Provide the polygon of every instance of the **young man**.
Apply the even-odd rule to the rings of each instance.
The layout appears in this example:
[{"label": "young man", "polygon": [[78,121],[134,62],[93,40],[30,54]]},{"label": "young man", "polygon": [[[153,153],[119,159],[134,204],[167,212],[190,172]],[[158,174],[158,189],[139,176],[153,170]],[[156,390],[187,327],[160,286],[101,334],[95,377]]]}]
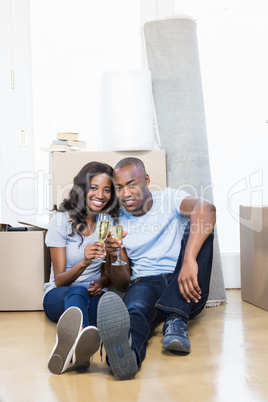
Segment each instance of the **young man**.
[{"label": "young man", "polygon": [[[171,351],[189,353],[190,349],[187,327],[187,321],[201,312],[205,306],[208,296],[212,262],[213,238],[213,229],[216,219],[216,210],[212,204],[202,199],[192,197],[185,192],[168,188],[162,191],[150,192],[148,186],[150,181],[142,161],[136,158],[125,158],[118,163],[114,170],[114,181],[116,192],[122,208],[120,223],[125,230],[123,257],[128,265],[111,266],[110,277],[112,282],[118,290],[125,291],[124,302],[115,292],[107,292],[99,302],[97,325],[106,350],[108,362],[115,377],[121,380],[133,378],[144,360],[146,351],[146,344],[155,326],[161,321],[165,320],[163,328],[163,348]],[[109,236],[106,242],[106,250],[115,260],[116,250],[122,244]]]}]

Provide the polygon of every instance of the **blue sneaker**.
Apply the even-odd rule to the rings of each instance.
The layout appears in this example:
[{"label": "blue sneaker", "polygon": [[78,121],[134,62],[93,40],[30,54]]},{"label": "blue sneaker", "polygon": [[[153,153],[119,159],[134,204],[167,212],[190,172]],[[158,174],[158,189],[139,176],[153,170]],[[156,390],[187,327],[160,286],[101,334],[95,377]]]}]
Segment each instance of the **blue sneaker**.
[{"label": "blue sneaker", "polygon": [[138,370],[138,366],[135,353],[131,347],[131,342],[129,338],[130,323],[130,319],[128,311],[122,299],[115,292],[109,291],[102,296],[98,304],[97,321],[97,325],[101,341],[103,342],[107,355],[110,367],[115,377],[120,380],[126,380],[134,377]]},{"label": "blue sneaker", "polygon": [[165,323],[163,327],[163,348],[167,350],[178,352],[182,352],[189,353],[190,351],[190,344],[188,336],[188,332],[186,323],[180,318],[174,318],[169,318]]}]

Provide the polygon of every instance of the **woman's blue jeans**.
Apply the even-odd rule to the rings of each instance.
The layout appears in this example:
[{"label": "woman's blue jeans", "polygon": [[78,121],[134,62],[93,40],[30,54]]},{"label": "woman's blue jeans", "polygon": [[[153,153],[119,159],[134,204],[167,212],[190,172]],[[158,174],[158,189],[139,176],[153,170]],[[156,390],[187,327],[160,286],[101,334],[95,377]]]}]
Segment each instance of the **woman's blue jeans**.
[{"label": "woman's blue jeans", "polygon": [[83,286],[78,285],[74,286],[69,286],[57,287],[51,290],[46,294],[44,298],[43,305],[45,313],[49,320],[57,323],[62,313],[70,307],[78,307],[82,311],[83,319],[83,327],[90,326],[96,326],[97,312],[97,308],[99,300],[101,296],[90,297],[87,288]]},{"label": "woman's blue jeans", "polygon": [[130,331],[132,338],[132,346],[137,354],[139,367],[146,356],[146,345],[152,331],[159,322],[163,321],[172,313],[177,313],[186,320],[194,317],[202,311],[205,306],[208,296],[212,265],[213,251],[213,232],[205,241],[197,257],[198,269],[198,281],[202,292],[201,297],[198,303],[192,302],[188,303],[181,295],[179,291],[177,280],[181,268],[187,242],[189,235],[189,223],[185,230],[181,245],[181,250],[174,273],[158,275],[159,276],[141,277],[131,281],[125,292],[124,300],[130,315]]}]

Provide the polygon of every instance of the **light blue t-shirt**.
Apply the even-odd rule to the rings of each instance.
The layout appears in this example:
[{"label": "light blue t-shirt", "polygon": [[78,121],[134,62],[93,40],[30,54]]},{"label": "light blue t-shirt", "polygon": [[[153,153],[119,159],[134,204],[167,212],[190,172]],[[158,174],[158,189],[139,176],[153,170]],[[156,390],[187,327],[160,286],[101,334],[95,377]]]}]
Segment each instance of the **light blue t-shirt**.
[{"label": "light blue t-shirt", "polygon": [[[83,236],[83,243],[80,245],[82,238],[76,233],[72,236],[68,236],[72,231],[71,221],[68,212],[63,212],[65,213],[57,212],[52,218],[50,222],[45,241],[47,247],[66,247],[66,270],[71,268],[84,258],[84,250],[86,246],[98,240],[97,237],[96,230],[88,237]],[[92,261],[92,262],[84,271],[70,286],[74,286],[78,284],[86,287],[87,289],[90,288],[89,283],[92,281],[98,281],[101,276],[101,262]],[[56,287],[54,279],[54,273],[52,263],[49,282],[44,284],[44,289],[45,291],[43,296],[45,296],[47,292]]]},{"label": "light blue t-shirt", "polygon": [[123,240],[123,244],[130,260],[132,271],[132,280],[140,277],[161,275],[163,273],[173,273],[178,259],[181,247],[181,242],[185,228],[189,220],[180,214],[180,207],[181,203],[185,197],[190,196],[187,192],[166,188],[165,190],[152,192],[153,204],[149,212],[143,216],[137,217],[123,209],[120,218],[120,222],[123,226],[123,230],[128,232]]}]

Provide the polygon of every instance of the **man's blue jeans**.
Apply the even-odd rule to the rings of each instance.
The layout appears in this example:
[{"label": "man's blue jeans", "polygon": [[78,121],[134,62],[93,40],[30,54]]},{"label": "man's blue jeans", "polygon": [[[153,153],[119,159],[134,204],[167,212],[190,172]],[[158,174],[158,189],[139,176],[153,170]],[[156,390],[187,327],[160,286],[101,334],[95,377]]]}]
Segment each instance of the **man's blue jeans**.
[{"label": "man's blue jeans", "polygon": [[177,313],[187,320],[194,317],[202,311],[205,306],[208,297],[213,255],[213,232],[205,241],[197,257],[198,269],[198,281],[202,292],[201,297],[198,303],[193,302],[187,303],[185,299],[180,295],[177,280],[181,268],[187,242],[189,235],[189,223],[185,230],[181,245],[181,250],[174,273],[158,275],[159,276],[141,277],[131,281],[125,292],[124,300],[130,315],[130,331],[132,338],[132,344],[137,355],[138,359],[138,365],[140,366],[145,357],[146,351],[146,345],[152,331],[159,322],[163,321],[172,313]]}]

